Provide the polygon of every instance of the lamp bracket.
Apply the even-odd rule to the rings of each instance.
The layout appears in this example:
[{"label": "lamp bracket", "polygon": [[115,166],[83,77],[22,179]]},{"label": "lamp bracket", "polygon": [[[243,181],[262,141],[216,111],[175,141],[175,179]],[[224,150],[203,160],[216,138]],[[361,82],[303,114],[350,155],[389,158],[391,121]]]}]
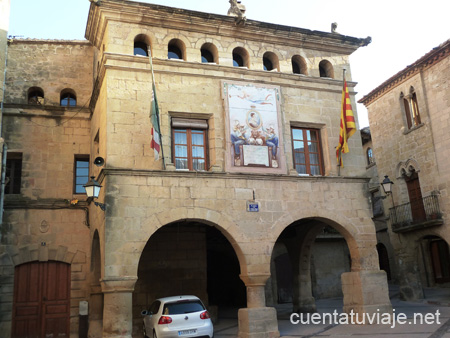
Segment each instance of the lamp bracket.
[{"label": "lamp bracket", "polygon": [[102,203],[98,202],[94,202],[95,206],[100,207],[101,210],[105,211],[106,209],[106,205]]}]

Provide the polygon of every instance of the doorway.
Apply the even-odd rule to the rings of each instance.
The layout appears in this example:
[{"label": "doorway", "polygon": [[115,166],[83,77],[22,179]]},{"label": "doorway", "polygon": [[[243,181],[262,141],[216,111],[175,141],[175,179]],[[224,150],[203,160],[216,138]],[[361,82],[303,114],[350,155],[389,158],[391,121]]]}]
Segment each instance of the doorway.
[{"label": "doorway", "polygon": [[20,265],[15,268],[14,294],[12,328],[12,337],[21,338],[69,337],[70,331],[70,276],[71,272],[70,265],[62,262],[48,261],[50,262],[33,262]]}]

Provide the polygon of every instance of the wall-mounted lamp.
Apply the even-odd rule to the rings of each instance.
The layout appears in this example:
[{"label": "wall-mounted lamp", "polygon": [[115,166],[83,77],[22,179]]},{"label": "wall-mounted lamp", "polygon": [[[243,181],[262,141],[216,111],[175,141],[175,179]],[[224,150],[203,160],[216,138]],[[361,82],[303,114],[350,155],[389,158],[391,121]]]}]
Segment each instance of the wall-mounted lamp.
[{"label": "wall-mounted lamp", "polygon": [[386,195],[386,196],[381,197],[382,199],[386,198],[387,194],[391,196],[392,205],[394,208],[394,212],[395,210],[395,205],[393,197],[392,188],[393,183],[386,174],[385,177],[381,184]]},{"label": "wall-mounted lamp", "polygon": [[381,184],[386,195],[388,195],[392,194],[392,185],[394,184],[389,178],[386,174],[385,177]]},{"label": "wall-mounted lamp", "polygon": [[[102,186],[96,181],[94,176],[91,176],[89,181],[83,187],[85,188],[88,199],[90,198],[95,199],[93,198],[98,198]],[[95,205],[101,208],[101,210],[105,211],[106,207],[106,205],[102,203],[97,202],[93,201]]]}]

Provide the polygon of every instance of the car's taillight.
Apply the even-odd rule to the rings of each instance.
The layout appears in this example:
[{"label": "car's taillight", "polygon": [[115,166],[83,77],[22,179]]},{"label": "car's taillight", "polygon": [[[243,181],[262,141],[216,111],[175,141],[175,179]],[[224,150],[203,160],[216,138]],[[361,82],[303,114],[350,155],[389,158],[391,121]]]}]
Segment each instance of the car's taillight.
[{"label": "car's taillight", "polygon": [[200,315],[200,318],[203,319],[209,319],[210,317],[209,313],[207,312],[209,311],[204,311],[206,312],[202,312]]},{"label": "car's taillight", "polygon": [[170,324],[172,321],[171,317],[165,316],[161,316],[158,322],[158,324]]}]

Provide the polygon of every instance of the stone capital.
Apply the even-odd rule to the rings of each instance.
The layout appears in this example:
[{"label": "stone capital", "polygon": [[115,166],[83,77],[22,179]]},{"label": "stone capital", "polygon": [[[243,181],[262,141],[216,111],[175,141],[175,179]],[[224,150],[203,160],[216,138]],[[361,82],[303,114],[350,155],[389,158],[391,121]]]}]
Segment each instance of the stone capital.
[{"label": "stone capital", "polygon": [[270,276],[270,274],[256,274],[242,275],[241,273],[240,277],[243,281],[247,287],[258,286],[265,286],[266,283]]},{"label": "stone capital", "polygon": [[103,293],[107,293],[128,292],[133,292],[134,290],[135,284],[138,278],[134,276],[126,276],[124,277],[108,277],[100,280]]}]

